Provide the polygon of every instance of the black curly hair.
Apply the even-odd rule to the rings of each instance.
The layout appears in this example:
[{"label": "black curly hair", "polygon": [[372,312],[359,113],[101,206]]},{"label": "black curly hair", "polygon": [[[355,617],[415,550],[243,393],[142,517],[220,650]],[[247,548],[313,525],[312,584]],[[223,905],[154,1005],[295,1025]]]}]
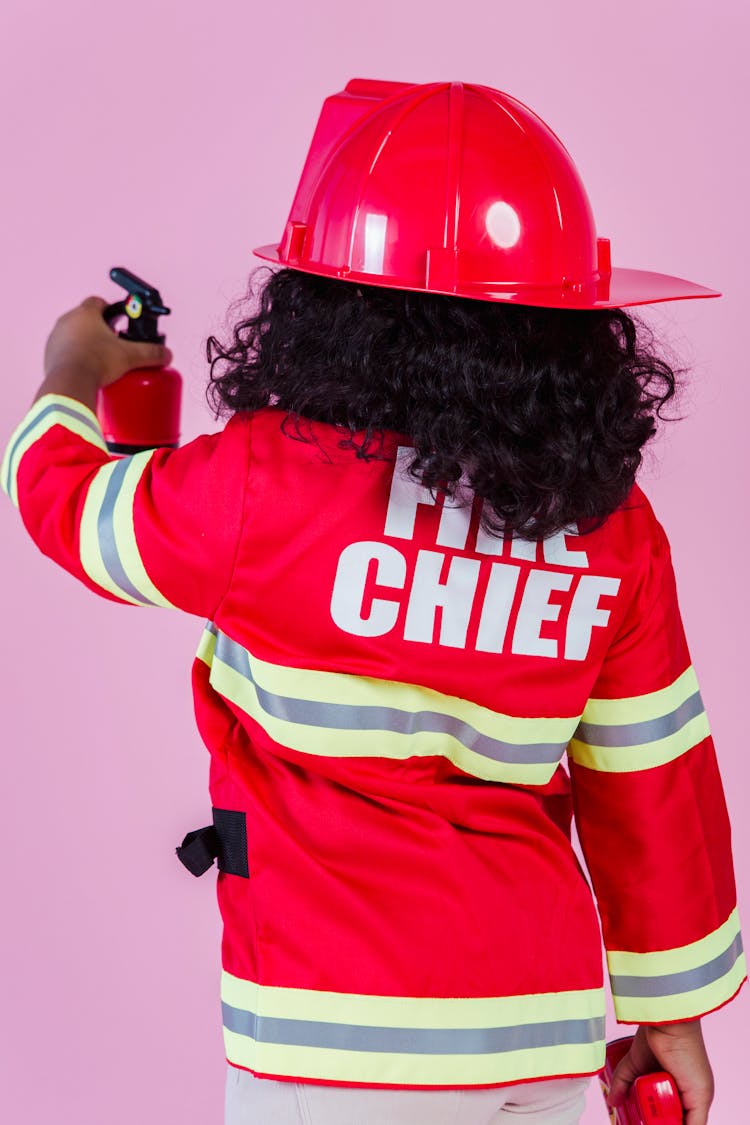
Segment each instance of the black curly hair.
[{"label": "black curly hair", "polygon": [[234,327],[232,341],[224,346],[212,335],[205,346],[211,374],[207,395],[217,417],[274,404],[288,412],[283,425],[288,436],[314,441],[307,419],[343,427],[342,441],[365,460],[381,456],[383,430],[408,435],[415,447],[410,473],[430,489],[453,495],[461,477],[484,500],[484,526],[497,535],[505,530],[525,539],[543,539],[577,522],[582,533],[596,529],[625,501],[642,460],[642,447],[653,436],[664,405],[674,396],[677,371],[656,355],[650,330],[620,309],[594,310],[551,309],[368,286],[282,269],[255,285],[262,268],[251,276],[249,295],[254,307]]}]

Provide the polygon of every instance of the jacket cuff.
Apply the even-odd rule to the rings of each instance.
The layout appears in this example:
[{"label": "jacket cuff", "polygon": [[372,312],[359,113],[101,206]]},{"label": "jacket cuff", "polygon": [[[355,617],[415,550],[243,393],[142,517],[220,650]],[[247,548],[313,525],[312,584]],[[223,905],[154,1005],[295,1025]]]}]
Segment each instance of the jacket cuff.
[{"label": "jacket cuff", "polygon": [[725,923],[702,939],[685,946],[645,953],[607,950],[607,960],[615,1013],[619,1022],[657,1024],[696,1019],[721,1006],[736,994],[747,975],[738,914],[735,908]]}]

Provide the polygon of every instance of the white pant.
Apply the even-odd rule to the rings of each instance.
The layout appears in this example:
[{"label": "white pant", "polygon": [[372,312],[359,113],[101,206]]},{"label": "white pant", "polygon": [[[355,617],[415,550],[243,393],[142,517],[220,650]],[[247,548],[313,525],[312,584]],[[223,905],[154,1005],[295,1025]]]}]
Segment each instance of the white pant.
[{"label": "white pant", "polygon": [[489,1089],[441,1090],[378,1089],[296,1083],[257,1078],[249,1072],[228,1066],[225,1125],[510,1125],[514,1117],[524,1117],[524,1125],[577,1125],[583,1111],[588,1078],[554,1079]]}]

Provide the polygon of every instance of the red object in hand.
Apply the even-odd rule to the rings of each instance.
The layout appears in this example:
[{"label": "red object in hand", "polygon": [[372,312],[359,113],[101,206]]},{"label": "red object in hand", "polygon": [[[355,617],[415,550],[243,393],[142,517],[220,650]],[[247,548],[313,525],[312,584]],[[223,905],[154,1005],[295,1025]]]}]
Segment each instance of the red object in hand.
[{"label": "red object in hand", "polygon": [[182,378],[173,367],[132,369],[115,382],[100,390],[97,411],[105,440],[113,452],[133,452],[137,450],[163,446],[177,446],[179,438]]},{"label": "red object in hand", "polygon": [[[610,1109],[612,1125],[682,1125],[684,1119],[682,1105],[675,1082],[668,1073],[662,1071],[640,1076],[634,1080],[622,1105]],[[620,1061],[627,1053],[634,1040],[631,1036],[612,1041],[607,1047],[605,1066],[599,1074],[599,1080],[606,1101],[608,1096],[614,1071]]]}]

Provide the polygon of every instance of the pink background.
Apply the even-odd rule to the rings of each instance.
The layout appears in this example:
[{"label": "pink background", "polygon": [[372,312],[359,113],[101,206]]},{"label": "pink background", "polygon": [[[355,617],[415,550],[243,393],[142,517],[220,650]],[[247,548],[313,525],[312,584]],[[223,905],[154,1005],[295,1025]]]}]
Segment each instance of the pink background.
[{"label": "pink background", "polygon": [[[220,328],[253,263],[250,248],[279,238],[322,99],[354,76],[416,81],[459,79],[502,87],[530,105],[564,138],[587,184],[601,234],[611,237],[615,264],[671,272],[724,290],[724,299],[660,306],[648,314],[681,361],[692,368],[681,421],[652,452],[642,478],[672,539],[686,625],[719,749],[734,826],[741,907],[748,890],[748,821],[741,816],[748,774],[745,739],[748,533],[740,515],[747,480],[746,293],[748,166],[746,151],[748,8],[744,4],[664,0],[542,2],[400,0],[249,3],[139,0],[116,6],[85,0],[25,0],[6,16],[1,71],[5,170],[2,180],[4,384],[0,406],[0,440],[4,443],[36,390],[45,338],[56,317],[91,293],[117,298],[107,270],[121,263],[157,284],[173,312],[166,331],[186,381],[185,439],[215,425],[203,401],[205,335]],[[7,501],[0,509],[4,555],[4,763],[1,1078],[3,1114],[17,1125],[130,1125],[132,1121],[220,1125],[224,1069],[218,1011],[219,929],[211,875],[194,882],[172,852],[186,831],[208,821],[207,759],[192,723],[188,672],[201,623],[166,612],[126,609],[95,599],[36,553]],[[745,996],[704,1022],[719,1087],[712,1122],[737,1125],[746,1096]],[[592,1089],[585,1122],[606,1121],[598,1093]]]}]

